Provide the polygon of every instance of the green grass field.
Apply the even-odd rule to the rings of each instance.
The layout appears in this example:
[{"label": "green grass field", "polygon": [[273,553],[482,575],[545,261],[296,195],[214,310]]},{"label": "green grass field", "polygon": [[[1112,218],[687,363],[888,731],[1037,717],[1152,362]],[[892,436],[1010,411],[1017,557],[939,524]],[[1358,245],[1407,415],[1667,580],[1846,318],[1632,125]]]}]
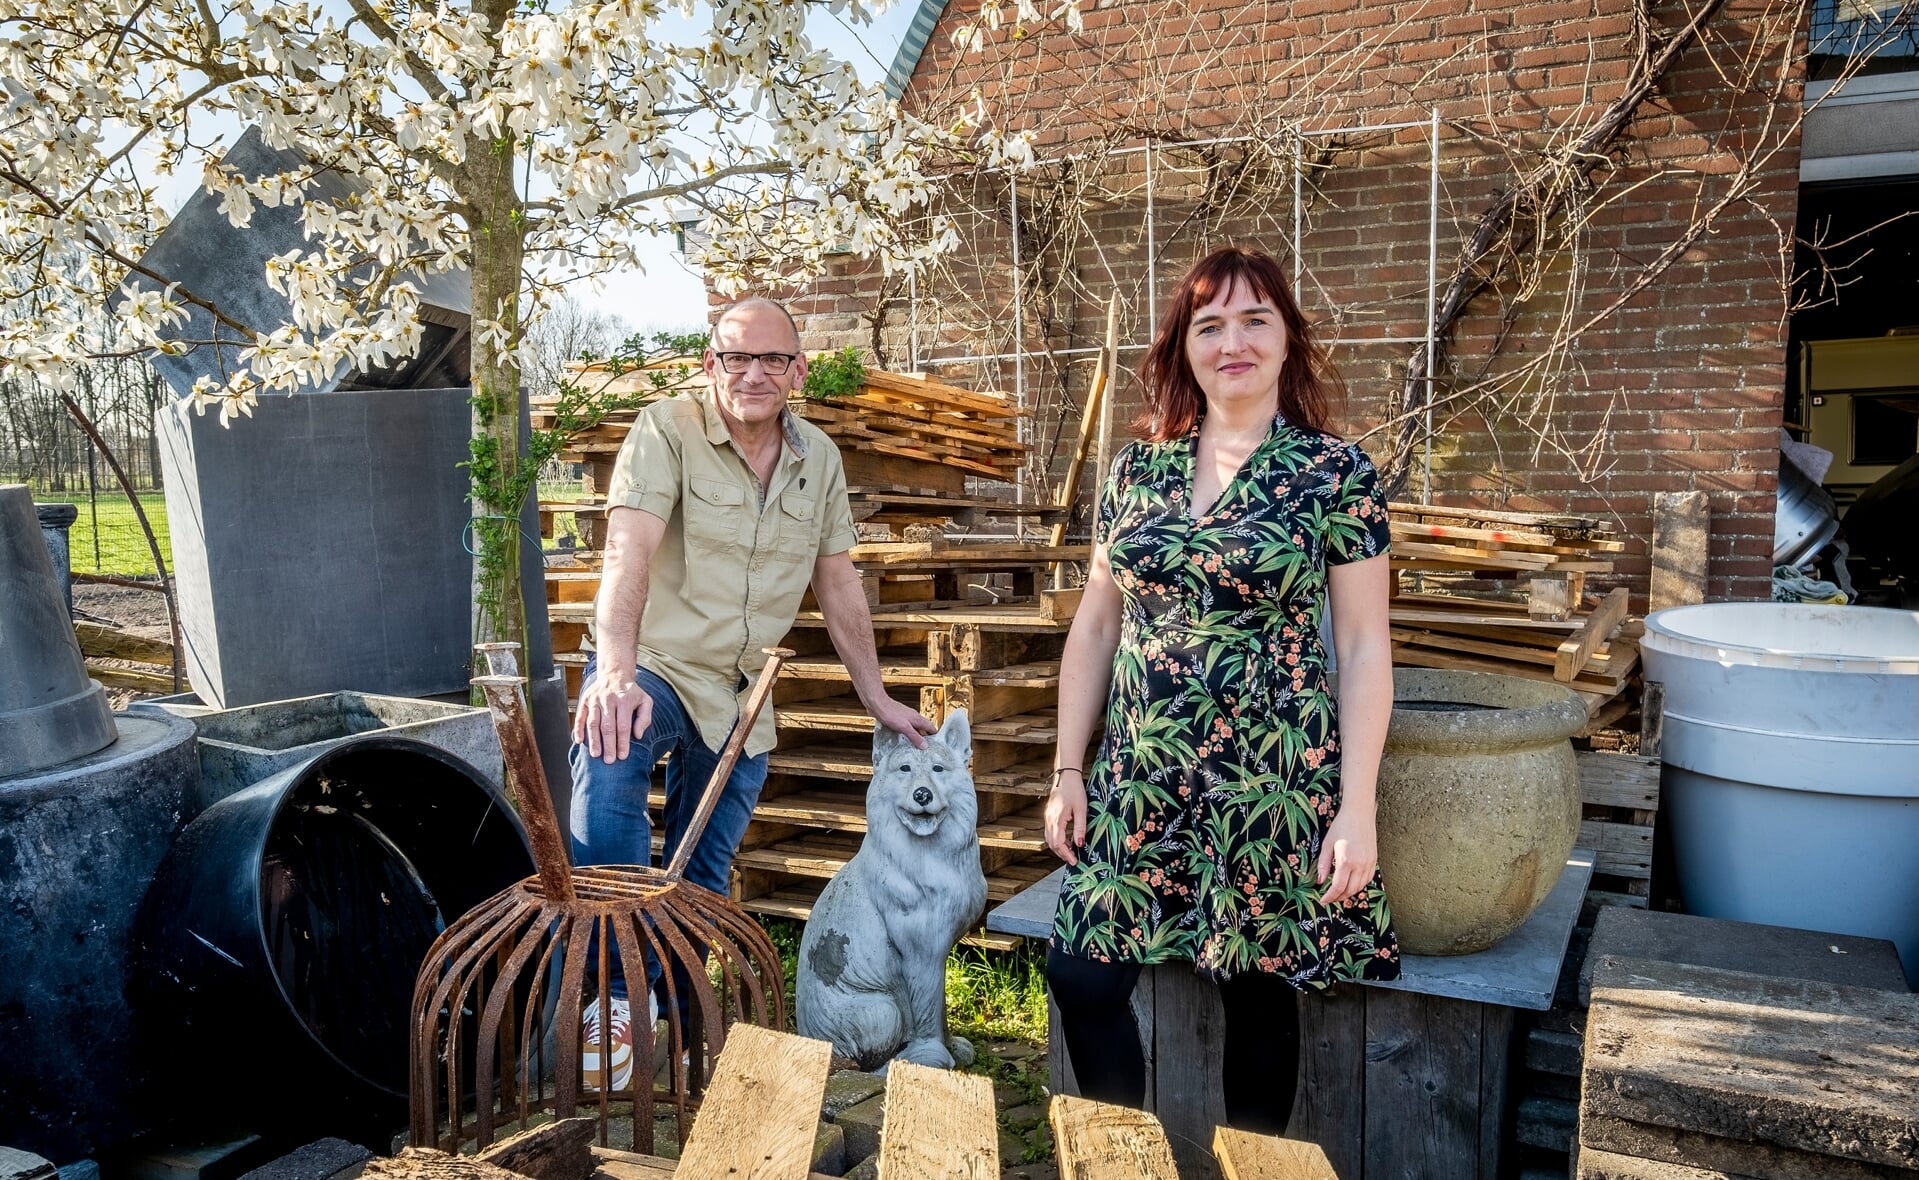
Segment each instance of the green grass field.
[{"label": "green grass field", "polygon": [[[102,493],[92,507],[84,495],[35,494],[36,503],[65,502],[75,503],[80,513],[70,532],[71,568],[76,571],[126,577],[149,576],[156,573],[151,554],[132,507],[123,495]],[[164,495],[157,491],[140,495],[141,504],[171,570],[172,560]],[[97,520],[98,556],[96,560],[96,512]]]}]

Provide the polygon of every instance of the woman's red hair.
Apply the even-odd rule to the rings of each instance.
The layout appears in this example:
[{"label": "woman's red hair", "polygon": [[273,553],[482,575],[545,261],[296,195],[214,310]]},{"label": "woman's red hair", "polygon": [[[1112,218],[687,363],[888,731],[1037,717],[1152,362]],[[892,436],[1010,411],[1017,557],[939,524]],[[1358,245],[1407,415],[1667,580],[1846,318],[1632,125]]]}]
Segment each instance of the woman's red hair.
[{"label": "woman's red hair", "polygon": [[1205,406],[1205,397],[1187,360],[1186,339],[1194,314],[1239,284],[1272,304],[1286,331],[1286,352],[1278,382],[1278,409],[1289,424],[1328,433],[1329,404],[1342,390],[1341,382],[1294,298],[1281,266],[1269,255],[1255,248],[1228,246],[1217,249],[1196,262],[1174,290],[1139,373],[1145,390],[1145,410],[1134,425],[1149,441],[1164,442],[1189,434]]}]

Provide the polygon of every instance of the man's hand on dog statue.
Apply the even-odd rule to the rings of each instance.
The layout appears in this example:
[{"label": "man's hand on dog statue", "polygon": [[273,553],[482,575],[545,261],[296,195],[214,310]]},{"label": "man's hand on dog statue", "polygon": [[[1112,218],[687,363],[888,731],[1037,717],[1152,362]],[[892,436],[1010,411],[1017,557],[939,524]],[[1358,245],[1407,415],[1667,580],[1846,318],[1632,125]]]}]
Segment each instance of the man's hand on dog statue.
[{"label": "man's hand on dog statue", "polygon": [[937,732],[939,726],[917,711],[887,696],[871,711],[876,721],[887,729],[902,735],[917,749],[925,749],[927,745],[926,736]]}]

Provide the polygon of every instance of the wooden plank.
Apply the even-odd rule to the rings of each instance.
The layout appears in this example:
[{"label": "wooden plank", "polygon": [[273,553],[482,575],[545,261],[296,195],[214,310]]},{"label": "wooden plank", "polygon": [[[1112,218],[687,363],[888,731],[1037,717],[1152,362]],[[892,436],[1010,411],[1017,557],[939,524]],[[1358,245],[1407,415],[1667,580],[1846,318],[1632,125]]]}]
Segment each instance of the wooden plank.
[{"label": "wooden plank", "polygon": [[[1367,996],[1364,1136],[1366,1177],[1428,1176],[1478,1176],[1481,1033],[1478,1003],[1379,989]],[[1442,1160],[1443,1172],[1433,1168]]]},{"label": "wooden plank", "polygon": [[1612,523],[1603,519],[1560,514],[1509,512],[1474,508],[1404,502],[1393,502],[1388,505],[1390,515],[1407,518],[1433,517],[1492,522],[1530,528],[1571,530],[1576,532],[1605,534],[1615,531]]},{"label": "wooden plank", "polygon": [[1570,618],[1578,609],[1583,592],[1583,578],[1562,574],[1532,577],[1527,584],[1527,596],[1529,617],[1537,619],[1562,620]]},{"label": "wooden plank", "polygon": [[739,1023],[732,1025],[714,1067],[714,1075],[684,1146],[679,1172],[686,1177],[738,1177],[742,1180],[807,1180],[832,1050],[830,1044]]},{"label": "wooden plank", "polygon": [[1554,556],[1549,554],[1534,554],[1515,551],[1487,551],[1464,546],[1395,540],[1390,548],[1394,556],[1411,560],[1442,561],[1451,563],[1453,568],[1481,569],[1508,569],[1526,571],[1544,571],[1554,566]]},{"label": "wooden plank", "polygon": [[174,663],[175,655],[172,643],[165,639],[149,637],[87,621],[74,621],[76,637],[83,656],[116,659],[170,666]]},{"label": "wooden plank", "polygon": [[1085,561],[1090,559],[1090,546],[1080,545],[1041,546],[1015,543],[1003,544],[947,544],[939,542],[871,542],[853,546],[848,552],[849,559],[857,565],[888,567],[903,563],[934,563],[957,566],[975,563],[1013,561],[1038,565],[1059,561]]},{"label": "wooden plank", "polygon": [[1390,611],[1390,619],[1393,624],[1430,627],[1483,628],[1514,632],[1527,631],[1556,642],[1559,634],[1578,631],[1584,624],[1583,619],[1573,618],[1558,620],[1532,618],[1523,613],[1523,605],[1517,604],[1520,613],[1509,613],[1458,611],[1408,606],[1403,608],[1400,603],[1413,598],[1428,599],[1426,595],[1402,595],[1395,599]]},{"label": "wooden plank", "polygon": [[1354,1178],[1364,1175],[1365,1079],[1367,1056],[1366,1031],[1366,1001],[1373,988],[1344,986],[1298,1001],[1300,1028],[1300,1073],[1288,1136],[1318,1144],[1340,1177]]},{"label": "wooden plank", "polygon": [[1641,756],[1580,751],[1576,753],[1583,803],[1654,811],[1658,806],[1661,764],[1657,758]]},{"label": "wooden plank", "polygon": [[1500,1005],[1476,1005],[1481,1024],[1479,1074],[1480,1121],[1477,1180],[1499,1180],[1502,1170],[1507,1102],[1512,1083],[1511,1070],[1513,1040],[1517,1023],[1516,1010]]},{"label": "wooden plank", "polygon": [[1702,491],[1658,493],[1654,496],[1648,603],[1648,613],[1671,606],[1695,604],[1705,601],[1710,529],[1709,497]]},{"label": "wooden plank", "polygon": [[1081,602],[1084,589],[1080,588],[1042,590],[1039,595],[1041,619],[1061,623],[1070,621],[1074,616]]},{"label": "wooden plank", "polygon": [[1554,668],[1555,680],[1570,682],[1585,668],[1595,652],[1625,618],[1629,603],[1629,591],[1623,586],[1609,592],[1598,607],[1587,617],[1581,630],[1558,645]]},{"label": "wooden plank", "polygon": [[1393,537],[1422,537],[1502,548],[1528,549],[1552,553],[1601,552],[1623,552],[1626,547],[1624,541],[1560,537],[1548,533],[1503,529],[1479,528],[1463,525],[1445,525],[1394,516],[1390,523]]},{"label": "wooden plank", "polygon": [[[1517,643],[1427,630],[1393,627],[1389,634],[1394,642],[1448,651],[1458,651],[1491,659],[1537,665],[1543,668],[1554,668],[1557,661],[1557,647],[1544,648],[1532,643]],[[1601,666],[1590,669],[1596,674],[1604,674],[1606,657],[1602,655],[1596,658]]]},{"label": "wooden plank", "polygon": [[1054,1096],[1049,1111],[1060,1175],[1078,1180],[1178,1180],[1179,1175],[1164,1129],[1152,1114],[1062,1094]]},{"label": "wooden plank", "polygon": [[1212,1174],[1216,1164],[1209,1150],[1213,1128],[1225,1122],[1224,1096],[1219,1064],[1224,1054],[1225,1018],[1218,985],[1195,974],[1188,963],[1150,970],[1141,982],[1153,987],[1152,1055],[1156,1064],[1147,1098],[1168,1134],[1181,1175],[1190,1180],[1200,1180]]},{"label": "wooden plank", "polygon": [[555,1121],[519,1133],[480,1152],[476,1159],[535,1180],[588,1180],[597,1164],[590,1148],[597,1121],[589,1116]]},{"label": "wooden plank", "polygon": [[[1491,672],[1555,683],[1552,671],[1548,668],[1473,655],[1429,650],[1417,645],[1401,645],[1396,642],[1393,654],[1396,663],[1403,665]],[[1598,693],[1608,700],[1625,686],[1626,675],[1600,675],[1585,671],[1574,680],[1572,687],[1591,693]]]},{"label": "wooden plank", "polygon": [[885,1119],[881,1134],[878,1173],[883,1180],[999,1180],[998,1134],[991,1081],[986,1076],[925,1067],[906,1062],[894,1062],[889,1068],[885,1096]]},{"label": "wooden plank", "polygon": [[1213,1151],[1224,1180],[1341,1180],[1322,1148],[1313,1143],[1245,1132],[1221,1125],[1214,1130]]},{"label": "wooden plank", "polygon": [[1402,557],[1396,555],[1391,558],[1394,571],[1402,570],[1441,573],[1456,573],[1485,570],[1513,570],[1519,572],[1537,572],[1607,574],[1615,571],[1614,563],[1607,561],[1578,561],[1555,559],[1549,569],[1516,565],[1503,561],[1496,561]]},{"label": "wooden plank", "polygon": [[1594,849],[1595,855],[1594,872],[1639,879],[1650,879],[1654,831],[1650,826],[1583,820],[1579,829],[1579,846]]},{"label": "wooden plank", "polygon": [[[591,1149],[598,1166],[594,1174],[597,1180],[671,1180],[678,1175],[680,1180],[690,1180],[686,1175],[677,1173],[679,1161],[667,1158],[640,1154],[616,1149],[595,1146]],[[809,1180],[831,1180],[823,1173],[809,1173]]]},{"label": "wooden plank", "polygon": [[1641,700],[1641,732],[1640,755],[1657,761],[1662,758],[1663,729],[1663,683],[1648,680],[1642,685]]},{"label": "wooden plank", "polygon": [[[175,691],[174,682],[170,672],[166,673],[104,666],[95,661],[88,661],[86,665],[88,675],[105,687],[130,689],[145,693],[171,694]],[[191,687],[183,677],[180,687],[182,691],[191,691]]]}]

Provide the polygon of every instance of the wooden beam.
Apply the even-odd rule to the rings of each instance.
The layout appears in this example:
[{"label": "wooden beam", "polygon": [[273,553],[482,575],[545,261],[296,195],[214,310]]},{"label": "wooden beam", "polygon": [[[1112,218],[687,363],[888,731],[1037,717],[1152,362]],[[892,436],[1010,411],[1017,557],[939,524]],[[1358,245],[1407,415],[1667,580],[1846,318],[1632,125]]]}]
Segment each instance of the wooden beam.
[{"label": "wooden beam", "polygon": [[1158,1119],[1145,1112],[1060,1094],[1053,1097],[1049,1113],[1060,1175],[1078,1180],[1179,1180],[1170,1145]]},{"label": "wooden beam", "polygon": [[[95,662],[87,662],[87,675],[105,687],[131,689],[142,692],[166,695],[175,692],[172,675],[124,668],[102,666]],[[182,691],[190,691],[192,687],[183,681],[181,687]]]},{"label": "wooden beam", "polygon": [[738,1180],[807,1180],[832,1050],[830,1044],[764,1029],[743,1023],[733,1024],[714,1068],[714,1077],[684,1147],[679,1174],[689,1177],[734,1177]]},{"label": "wooden beam", "polygon": [[1058,622],[1069,622],[1075,615],[1084,592],[1082,588],[1042,590],[1039,595],[1041,618],[1047,621]]},{"label": "wooden beam", "polygon": [[985,1076],[930,1068],[897,1061],[889,1067],[877,1174],[884,1180],[999,1180],[998,1133],[991,1082]]},{"label": "wooden beam", "polygon": [[1630,595],[1624,586],[1611,591],[1594,611],[1587,617],[1581,630],[1558,645],[1554,667],[1555,680],[1569,683],[1588,665],[1599,646],[1607,640],[1626,616]]},{"label": "wooden beam", "polygon": [[[1107,301],[1106,332],[1086,401],[1083,407],[1074,450],[1062,485],[1055,499],[1055,505],[1067,511],[1053,524],[1050,534],[1050,544],[1055,547],[1063,546],[1085,465],[1096,435],[1103,401],[1117,363],[1118,304],[1116,296]],[[1064,589],[1064,562],[1054,569],[1054,589]],[[1095,483],[1104,476],[1105,472],[1095,472]]]},{"label": "wooden beam", "polygon": [[508,1138],[486,1149],[477,1156],[480,1161],[537,1180],[590,1180],[596,1166],[590,1144],[595,1132],[595,1119],[588,1117],[577,1117],[544,1124]]},{"label": "wooden beam", "polygon": [[1702,603],[1705,599],[1709,546],[1710,512],[1707,494],[1702,491],[1657,494],[1654,498],[1648,613],[1671,606]]},{"label": "wooden beam", "polygon": [[116,659],[164,665],[170,668],[174,662],[174,647],[167,640],[138,635],[125,631],[86,621],[76,621],[74,627],[83,656]]},{"label": "wooden beam", "polygon": [[1254,1134],[1220,1125],[1216,1128],[1213,1149],[1224,1180],[1340,1180],[1323,1149],[1315,1143]]}]

